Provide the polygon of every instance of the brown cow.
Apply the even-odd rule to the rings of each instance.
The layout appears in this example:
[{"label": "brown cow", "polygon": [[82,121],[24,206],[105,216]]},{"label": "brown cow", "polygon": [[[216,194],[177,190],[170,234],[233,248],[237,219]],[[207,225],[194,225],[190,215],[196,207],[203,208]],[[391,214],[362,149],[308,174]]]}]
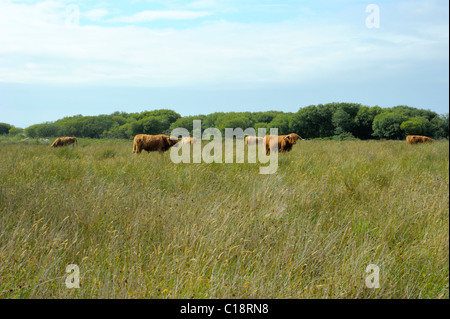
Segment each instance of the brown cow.
[{"label": "brown cow", "polygon": [[198,142],[196,138],[194,137],[183,137],[181,141],[182,144],[197,144]]},{"label": "brown cow", "polygon": [[245,139],[245,145],[250,145],[259,144],[263,143],[263,137],[251,136],[246,136]]},{"label": "brown cow", "polygon": [[139,134],[134,137],[133,148],[133,153],[140,154],[144,150],[148,152],[157,151],[161,154],[166,151],[171,147],[178,143],[178,139],[170,137],[166,135],[153,135]]},{"label": "brown cow", "polygon": [[433,141],[434,140],[430,138],[425,136],[414,135],[410,135],[406,137],[407,144],[414,145],[412,144],[425,143],[427,142],[432,143]]},{"label": "brown cow", "polygon": [[58,138],[49,146],[52,147],[57,147],[69,145],[78,146],[77,138],[75,137],[60,137],[62,138]]},{"label": "brown cow", "polygon": [[276,136],[277,135],[266,135],[263,142],[265,146],[266,150],[266,155],[269,155],[271,150],[275,149],[276,145],[278,145],[278,151],[281,152],[289,152],[292,148],[293,145],[297,143],[295,142],[300,139],[303,140],[300,136],[294,133],[290,133],[292,134]]}]

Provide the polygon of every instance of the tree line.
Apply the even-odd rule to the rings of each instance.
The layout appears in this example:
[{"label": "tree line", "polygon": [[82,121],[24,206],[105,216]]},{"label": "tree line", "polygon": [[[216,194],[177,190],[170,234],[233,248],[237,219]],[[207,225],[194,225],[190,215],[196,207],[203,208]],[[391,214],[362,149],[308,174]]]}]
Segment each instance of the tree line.
[{"label": "tree line", "polygon": [[378,106],[371,107],[355,103],[329,103],[302,107],[296,113],[276,111],[256,112],[216,112],[208,115],[182,116],[173,110],[163,109],[137,113],[115,112],[109,115],[87,116],[78,115],[64,118],[56,121],[33,125],[23,129],[4,123],[0,123],[0,134],[7,134],[11,135],[24,134],[30,138],[68,136],[73,136],[85,138],[106,138],[131,139],[137,134],[170,134],[172,129],[180,127],[186,128],[192,135],[193,125],[193,120],[201,120],[203,130],[212,126],[224,132],[225,128],[240,128],[244,129],[254,127],[257,133],[259,128],[264,128],[268,134],[270,128],[278,128],[279,135],[294,132],[305,138],[321,138],[342,140],[351,139],[403,139],[408,135],[424,135],[437,139],[449,137],[449,114],[438,114],[432,111],[402,105],[389,108],[382,108]]}]

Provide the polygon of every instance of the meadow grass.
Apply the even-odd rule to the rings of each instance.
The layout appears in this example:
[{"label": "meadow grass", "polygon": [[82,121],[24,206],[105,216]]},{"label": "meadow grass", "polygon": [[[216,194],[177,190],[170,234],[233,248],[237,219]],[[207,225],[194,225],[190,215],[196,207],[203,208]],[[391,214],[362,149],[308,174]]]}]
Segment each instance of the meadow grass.
[{"label": "meadow grass", "polygon": [[[423,145],[409,146],[403,141],[300,141],[290,153],[280,154],[278,171],[271,175],[259,175],[260,164],[173,164],[168,153],[132,154],[132,141],[101,141],[80,139],[78,147],[50,148],[37,142],[0,142],[0,298],[449,298],[449,141]],[[75,263],[80,267],[81,289],[67,289],[65,267]],[[366,288],[366,268],[370,263],[380,267],[380,289]]]}]

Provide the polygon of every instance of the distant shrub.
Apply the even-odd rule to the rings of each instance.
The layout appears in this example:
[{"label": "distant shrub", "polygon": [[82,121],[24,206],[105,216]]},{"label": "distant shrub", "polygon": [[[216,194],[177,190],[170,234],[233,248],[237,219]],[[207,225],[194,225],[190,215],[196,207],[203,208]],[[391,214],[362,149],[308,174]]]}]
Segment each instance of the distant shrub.
[{"label": "distant shrub", "polygon": [[353,136],[350,132],[345,132],[338,135],[333,136],[332,139],[333,140],[342,141],[355,140],[359,140]]},{"label": "distant shrub", "polygon": [[20,134],[24,134],[24,129],[15,127],[11,127],[9,130],[9,135],[14,136]]},{"label": "distant shrub", "polygon": [[0,135],[7,134],[8,134],[9,130],[13,127],[11,125],[4,123],[0,123]]}]

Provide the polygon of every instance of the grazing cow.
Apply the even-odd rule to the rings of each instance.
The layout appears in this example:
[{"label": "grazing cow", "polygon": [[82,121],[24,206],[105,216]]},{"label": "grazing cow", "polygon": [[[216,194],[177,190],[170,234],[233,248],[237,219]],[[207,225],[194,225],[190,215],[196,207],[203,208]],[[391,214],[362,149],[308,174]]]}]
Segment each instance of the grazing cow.
[{"label": "grazing cow", "polygon": [[294,133],[292,133],[288,135],[282,135],[278,136],[274,135],[266,135],[264,138],[263,142],[265,146],[266,150],[266,155],[270,155],[270,151],[275,149],[276,145],[278,145],[278,151],[281,152],[289,152],[292,148],[293,145],[297,143],[295,142],[300,139],[303,140],[300,136]]},{"label": "grazing cow", "polygon": [[178,139],[174,138],[170,138],[169,136],[165,135],[153,135],[139,134],[134,137],[133,148],[133,153],[140,154],[144,150],[148,152],[157,151],[161,154],[166,151],[171,147],[178,143]]},{"label": "grazing cow", "polygon": [[57,147],[69,145],[78,146],[77,138],[75,137],[60,137],[62,138],[58,138],[49,146],[52,147]]},{"label": "grazing cow", "polygon": [[430,138],[425,136],[414,135],[410,135],[406,137],[407,144],[413,145],[414,144],[430,142],[431,144],[433,141],[434,140]]},{"label": "grazing cow", "polygon": [[245,139],[245,145],[263,144],[263,137],[251,136],[246,136]]},{"label": "grazing cow", "polygon": [[196,138],[194,137],[183,137],[181,141],[181,144],[197,144],[198,142]]}]

